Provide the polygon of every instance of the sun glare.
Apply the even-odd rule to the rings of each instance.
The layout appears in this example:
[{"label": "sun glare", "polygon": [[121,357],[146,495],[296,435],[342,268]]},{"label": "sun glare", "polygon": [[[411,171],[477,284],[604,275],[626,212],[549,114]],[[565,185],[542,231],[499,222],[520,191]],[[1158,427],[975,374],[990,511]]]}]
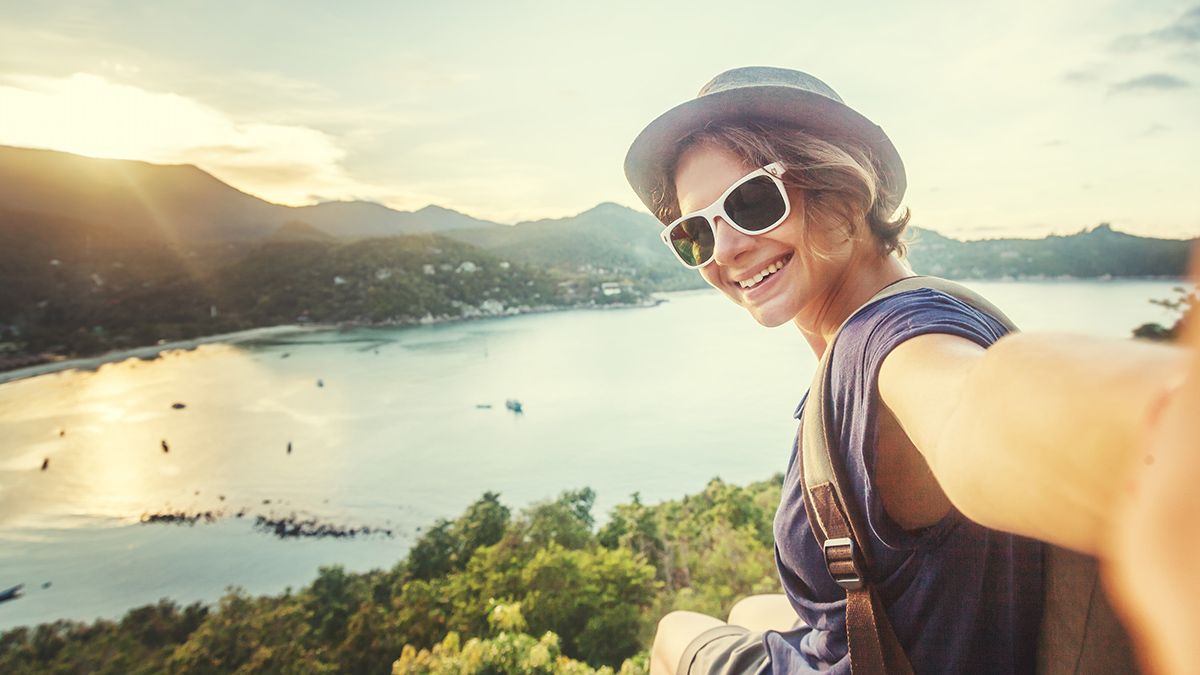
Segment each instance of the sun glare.
[{"label": "sun glare", "polygon": [[306,126],[237,121],[219,110],[178,94],[152,92],[87,73],[78,73],[66,78],[10,76],[0,81],[0,144],[57,150],[99,158],[139,160],[162,164],[192,163],[238,188],[272,201],[295,205],[312,203],[318,199],[383,198],[388,191],[353,179],[341,165],[346,155],[333,136]]},{"label": "sun glare", "polygon": [[4,108],[4,123],[0,130],[0,140],[8,144],[56,149],[94,157],[148,160],[170,155],[206,136],[219,126],[217,115],[187,99],[173,94],[152,94],[134,87],[110,83],[102,77],[80,73],[65,79],[36,78],[32,77],[11,78],[12,85],[0,87],[0,108]]}]

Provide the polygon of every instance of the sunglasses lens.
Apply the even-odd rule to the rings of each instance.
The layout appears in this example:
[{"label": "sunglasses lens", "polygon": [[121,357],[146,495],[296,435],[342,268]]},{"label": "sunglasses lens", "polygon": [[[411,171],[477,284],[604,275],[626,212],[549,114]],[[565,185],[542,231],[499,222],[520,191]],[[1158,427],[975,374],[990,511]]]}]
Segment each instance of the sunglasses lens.
[{"label": "sunglasses lens", "polygon": [[671,230],[669,236],[670,243],[685,263],[692,266],[698,266],[706,262],[712,257],[714,249],[714,240],[713,231],[707,219],[698,215],[679,222]]},{"label": "sunglasses lens", "polygon": [[760,175],[742,184],[727,197],[724,207],[727,214],[743,230],[757,232],[771,227],[781,220],[786,210],[785,198],[777,184],[769,177]]}]

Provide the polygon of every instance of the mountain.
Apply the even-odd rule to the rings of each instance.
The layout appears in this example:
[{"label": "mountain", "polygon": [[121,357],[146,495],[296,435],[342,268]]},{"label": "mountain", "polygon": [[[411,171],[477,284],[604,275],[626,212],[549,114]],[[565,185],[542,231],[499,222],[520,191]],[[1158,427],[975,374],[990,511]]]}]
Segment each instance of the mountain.
[{"label": "mountain", "polygon": [[450,237],[519,261],[575,270],[582,267],[633,268],[673,260],[672,254],[661,242],[658,234],[661,227],[653,217],[613,203],[604,203],[572,217],[523,222],[507,228],[482,228],[464,229],[446,233]]},{"label": "mountain", "polygon": [[[916,272],[957,279],[1040,278],[1067,276],[1078,278],[1180,276],[1185,274],[1190,241],[1141,237],[1115,231],[1106,223],[1070,236],[1052,236],[1041,239],[1000,239],[959,241],[930,230],[911,228],[908,259]],[[461,229],[446,233],[449,237],[470,243],[510,259],[572,272],[614,271],[635,276],[664,291],[704,287],[700,274],[681,267],[658,237],[662,226],[650,215],[607,202],[573,217],[521,223],[511,227]]]},{"label": "mountain", "polygon": [[473,218],[453,210],[431,205],[414,212],[397,211],[373,202],[354,201],[350,202],[327,202],[311,206],[295,207],[292,217],[298,219],[334,236],[347,237],[375,237],[414,233],[443,232],[465,228],[478,228],[485,229],[501,227],[498,223]]},{"label": "mountain", "polygon": [[909,247],[908,260],[916,272],[957,279],[1021,278],[1066,276],[1079,278],[1118,277],[1184,276],[1191,241],[1141,237],[1115,231],[1109,224],[1102,224],[1092,229],[1066,236],[1051,236],[1041,239],[999,239],[960,241],[926,230],[915,229],[915,240]]},{"label": "mountain", "polygon": [[[433,205],[408,213],[365,201],[330,202],[298,208],[275,204],[237,190],[192,165],[165,166],[133,161],[93,159],[61,152],[0,147],[0,228],[19,228],[25,245],[59,258],[67,254],[56,250],[85,240],[99,246],[106,240],[168,244],[186,250],[186,256],[219,254],[211,244],[222,243],[219,263],[261,241],[325,241],[327,237],[360,239],[415,233],[439,233],[486,250],[503,259],[551,268],[570,274],[621,274],[663,290],[701,287],[700,275],[679,266],[659,238],[661,227],[651,215],[607,202],[574,216],[504,226]],[[927,230],[917,230],[908,258],[916,271],[955,278],[1178,276],[1184,274],[1188,242],[1130,236],[1105,225],[1067,237],[958,241]],[[40,234],[33,222],[57,223]],[[63,239],[64,228],[74,234]]]},{"label": "mountain", "polygon": [[596,274],[617,273],[633,277],[663,291],[703,288],[705,283],[698,273],[681,266],[659,237],[662,227],[652,215],[611,203],[604,203],[572,217],[524,222],[508,227],[463,229],[445,232],[445,236],[469,243],[511,260],[557,269],[563,272]]},{"label": "mountain", "polygon": [[336,239],[332,235],[307,223],[300,221],[287,221],[264,239],[265,243],[272,243],[306,241],[315,241],[326,242]]},{"label": "mountain", "polygon": [[338,237],[371,237],[452,230],[458,228],[484,228],[498,225],[439,207],[427,207],[416,212],[397,211],[371,202],[332,202],[298,208],[271,203],[233,188],[200,169],[189,165],[159,165],[136,161],[96,159],[61,152],[0,146],[0,207],[13,211],[83,220],[144,239],[180,242],[243,241],[265,237],[288,221],[301,221]]},{"label": "mountain", "polygon": [[278,220],[282,207],[234,189],[194,166],[160,166],[143,162],[93,159],[61,152],[0,147],[0,205],[9,210],[84,220],[146,239],[190,240],[243,239],[262,237],[289,218]]},{"label": "mountain", "polygon": [[612,299],[595,293],[581,294],[559,283],[563,278],[534,266],[509,263],[475,247],[431,233],[356,240],[335,238],[299,221],[289,222],[265,239],[246,244],[216,243],[182,247],[169,243],[139,240],[77,220],[0,209],[0,371],[5,357],[51,352],[78,355],[299,321],[409,324],[452,317],[493,316],[534,307],[571,305],[583,302],[637,302],[638,296],[629,292]]}]

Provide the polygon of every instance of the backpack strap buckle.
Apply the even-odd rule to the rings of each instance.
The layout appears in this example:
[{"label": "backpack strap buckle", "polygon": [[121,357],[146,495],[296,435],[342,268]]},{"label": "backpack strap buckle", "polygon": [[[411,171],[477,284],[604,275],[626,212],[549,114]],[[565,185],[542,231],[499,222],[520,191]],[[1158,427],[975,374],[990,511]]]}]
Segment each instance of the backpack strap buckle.
[{"label": "backpack strap buckle", "polygon": [[833,580],[842,588],[848,590],[858,590],[863,588],[865,584],[864,577],[861,571],[859,552],[853,539],[849,538],[833,538],[824,540],[823,551],[826,566]]}]

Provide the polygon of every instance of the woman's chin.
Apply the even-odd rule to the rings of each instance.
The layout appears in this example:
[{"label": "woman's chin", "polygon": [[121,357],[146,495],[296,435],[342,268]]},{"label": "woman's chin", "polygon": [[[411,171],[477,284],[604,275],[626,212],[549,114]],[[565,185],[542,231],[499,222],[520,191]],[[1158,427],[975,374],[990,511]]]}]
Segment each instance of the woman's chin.
[{"label": "woman's chin", "polygon": [[777,295],[769,295],[758,300],[742,290],[726,286],[718,286],[710,282],[728,298],[736,304],[746,309],[756,322],[765,327],[773,328],[792,321],[797,313],[786,306],[785,298]]},{"label": "woman's chin", "polygon": [[794,319],[795,313],[789,311],[775,303],[768,303],[764,305],[741,303],[742,305],[759,324],[768,328],[775,328],[790,322]]}]

